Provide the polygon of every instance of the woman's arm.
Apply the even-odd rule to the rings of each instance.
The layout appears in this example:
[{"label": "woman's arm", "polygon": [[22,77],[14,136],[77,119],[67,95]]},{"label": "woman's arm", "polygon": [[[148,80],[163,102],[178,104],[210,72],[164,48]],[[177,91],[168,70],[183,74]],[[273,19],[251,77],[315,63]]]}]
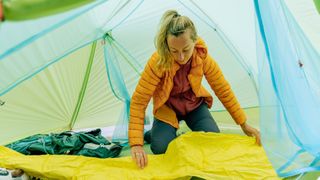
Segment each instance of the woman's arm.
[{"label": "woman's arm", "polygon": [[246,116],[234,94],[229,84],[225,79],[221,70],[217,63],[208,55],[207,56],[204,63],[204,74],[209,84],[217,96],[224,106],[228,111],[237,124],[239,124],[244,133],[249,136],[254,136],[256,139],[256,143],[260,145],[261,144],[260,139],[260,132],[246,123]]},{"label": "woman's arm", "polygon": [[129,140],[130,146],[143,145],[143,135],[144,125],[145,111],[156,88],[159,82],[160,82],[161,74],[159,74],[159,71],[156,71],[156,67],[157,56],[154,54],[150,59],[145,67],[138,84],[132,97],[130,107],[129,133]]},{"label": "woman's arm", "polygon": [[207,57],[205,58],[203,66],[204,74],[209,84],[216,95],[230,114],[237,124],[242,124],[246,121],[246,117],[244,113],[229,84],[225,78],[220,68],[216,62],[209,56],[211,55],[207,55]]},{"label": "woman's arm", "polygon": [[145,111],[152,96],[159,82],[160,82],[161,76],[155,69],[156,64],[157,60],[155,53],[148,62],[142,74],[138,84],[132,97],[130,107],[129,133],[129,142],[131,149],[131,154],[132,158],[136,163],[139,168],[144,168],[148,163],[147,155],[143,148],[143,144],[144,138],[143,140],[144,123]]}]

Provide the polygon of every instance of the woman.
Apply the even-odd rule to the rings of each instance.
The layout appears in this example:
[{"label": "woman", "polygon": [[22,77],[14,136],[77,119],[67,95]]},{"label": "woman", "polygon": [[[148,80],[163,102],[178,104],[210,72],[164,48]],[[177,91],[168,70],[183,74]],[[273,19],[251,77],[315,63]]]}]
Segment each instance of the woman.
[{"label": "woman", "polygon": [[175,10],[168,10],[162,17],[159,31],[156,37],[156,45],[157,51],[153,54],[145,67],[140,80],[132,97],[130,109],[129,138],[132,158],[140,168],[144,168],[148,164],[147,156],[143,148],[144,139],[143,136],[145,111],[152,96],[154,105],[153,107],[154,119],[153,125],[151,131],[147,133],[151,142],[151,149],[154,154],[160,154],[165,152],[169,143],[176,137],[176,132],[180,120],[185,120],[189,128],[193,131],[220,132],[208,109],[212,106],[213,98],[205,88],[201,85],[202,77],[205,77],[219,99],[223,104],[231,115],[237,124],[239,124],[246,135],[251,136],[255,136],[258,144],[260,144],[260,132],[246,123],[246,117],[231,89],[229,84],[224,78],[220,68],[207,52],[207,48],[203,40],[198,37],[193,23],[188,17],[179,15]]}]

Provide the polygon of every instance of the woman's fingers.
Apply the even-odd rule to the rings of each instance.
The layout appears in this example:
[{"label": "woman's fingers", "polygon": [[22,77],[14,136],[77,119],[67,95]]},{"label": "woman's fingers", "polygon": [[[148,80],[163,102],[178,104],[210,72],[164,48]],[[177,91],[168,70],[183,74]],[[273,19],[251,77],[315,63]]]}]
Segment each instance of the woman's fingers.
[{"label": "woman's fingers", "polygon": [[135,155],[136,162],[139,168],[143,168],[146,167],[147,163],[147,155],[143,152],[137,152]]},{"label": "woman's fingers", "polygon": [[146,153],[144,151],[143,155],[145,164],[146,167],[148,164],[148,157]]},{"label": "woman's fingers", "polygon": [[139,153],[137,154],[139,159],[139,165],[141,166],[139,166],[141,169],[145,167],[145,162],[144,158],[143,153]]},{"label": "woman's fingers", "polygon": [[147,164],[148,162],[147,155],[144,150],[141,146],[135,146],[137,147],[132,147],[131,150],[131,155],[133,159],[136,163],[139,168],[144,168]]},{"label": "woman's fingers", "polygon": [[261,145],[261,141],[260,132],[257,130],[255,130],[253,134],[253,135],[256,139],[256,144]]},{"label": "woman's fingers", "polygon": [[144,151],[142,155],[144,156],[142,156],[143,158],[143,168],[147,166],[148,162],[148,158],[146,153]]}]

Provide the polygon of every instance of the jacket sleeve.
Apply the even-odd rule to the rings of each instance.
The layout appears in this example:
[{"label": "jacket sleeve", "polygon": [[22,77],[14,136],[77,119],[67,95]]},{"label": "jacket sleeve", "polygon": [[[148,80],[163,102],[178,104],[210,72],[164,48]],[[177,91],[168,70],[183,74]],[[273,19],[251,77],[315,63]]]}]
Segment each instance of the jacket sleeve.
[{"label": "jacket sleeve", "polygon": [[131,99],[130,109],[129,130],[128,134],[129,136],[129,142],[130,146],[143,145],[143,136],[144,124],[145,112],[149,102],[154,93],[155,89],[160,81],[161,76],[157,70],[156,72],[156,55],[154,54],[147,63],[138,83]]},{"label": "jacket sleeve", "polygon": [[203,70],[204,68],[204,74],[209,84],[216,95],[230,114],[237,124],[243,124],[246,120],[246,116],[232,90],[229,84],[225,78],[219,66],[218,65],[209,54],[208,54],[204,61],[203,66],[204,64]]}]

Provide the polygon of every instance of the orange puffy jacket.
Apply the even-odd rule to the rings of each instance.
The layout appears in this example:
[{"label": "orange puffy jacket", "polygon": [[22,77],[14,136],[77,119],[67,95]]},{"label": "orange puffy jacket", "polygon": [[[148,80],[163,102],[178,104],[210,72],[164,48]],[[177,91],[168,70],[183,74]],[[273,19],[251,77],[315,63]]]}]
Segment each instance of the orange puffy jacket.
[{"label": "orange puffy jacket", "polygon": [[[144,118],[146,109],[151,97],[153,97],[153,113],[156,118],[177,128],[179,124],[175,112],[166,105],[165,103],[168,99],[173,86],[173,78],[179,67],[178,63],[174,63],[170,71],[160,71],[157,67],[157,63],[160,56],[155,52],[149,60],[142,74],[131,100],[130,109],[129,132],[129,142],[130,146],[143,145]],[[188,76],[189,81],[194,94],[198,97],[204,97],[209,108],[212,106],[213,98],[207,90],[201,85],[203,74],[216,95],[223,104],[237,124],[241,124],[246,121],[246,117],[228,83],[225,79],[218,65],[207,52],[207,48],[203,40],[199,38],[196,43],[192,58],[190,74]]]}]

